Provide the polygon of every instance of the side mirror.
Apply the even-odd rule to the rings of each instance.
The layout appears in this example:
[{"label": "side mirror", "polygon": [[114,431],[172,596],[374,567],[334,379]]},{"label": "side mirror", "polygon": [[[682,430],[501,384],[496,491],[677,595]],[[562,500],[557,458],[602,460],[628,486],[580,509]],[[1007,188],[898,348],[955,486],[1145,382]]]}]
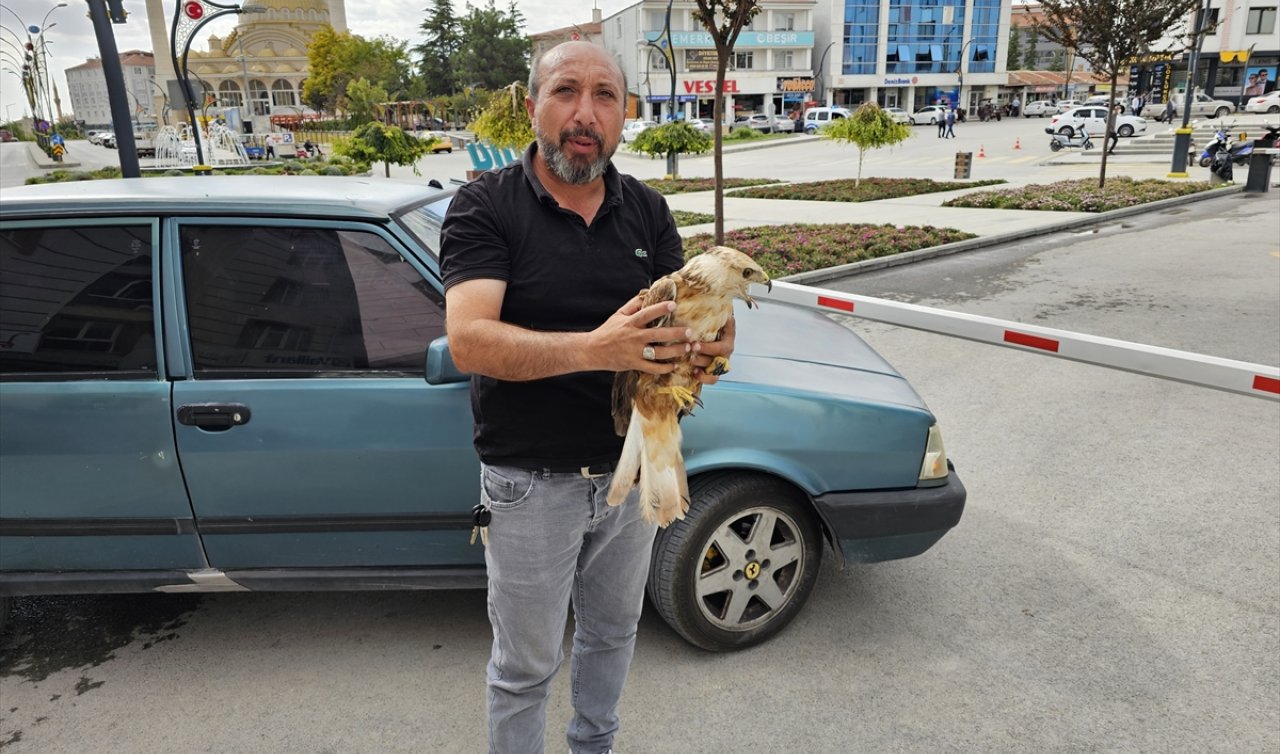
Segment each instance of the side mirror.
[{"label": "side mirror", "polygon": [[470,375],[459,370],[452,359],[448,344],[447,336],[442,336],[430,342],[426,354],[425,378],[428,384],[439,385],[469,381]]}]

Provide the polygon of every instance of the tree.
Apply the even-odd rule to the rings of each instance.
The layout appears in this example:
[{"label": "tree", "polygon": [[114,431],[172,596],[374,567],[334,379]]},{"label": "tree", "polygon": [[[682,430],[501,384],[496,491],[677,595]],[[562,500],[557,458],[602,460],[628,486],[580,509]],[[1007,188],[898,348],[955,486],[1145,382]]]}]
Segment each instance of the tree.
[{"label": "tree", "polygon": [[488,104],[473,124],[472,129],[477,137],[488,141],[495,146],[522,149],[534,140],[535,136],[525,105],[527,90],[524,84],[515,82],[491,95]]},{"label": "tree", "polygon": [[[712,136],[695,128],[685,121],[671,121],[655,127],[648,128],[635,137],[630,146],[633,151],[649,155],[694,154],[703,153],[713,148]],[[671,177],[678,178],[678,174]]]},{"label": "tree", "polygon": [[401,128],[374,121],[367,123],[356,130],[350,138],[340,139],[336,142],[333,150],[336,154],[348,157],[366,166],[379,161],[384,163],[385,177],[390,177],[390,164],[411,165],[415,174],[419,174],[416,162],[428,153],[436,138],[423,140],[406,133]]},{"label": "tree", "polygon": [[418,57],[418,68],[424,84],[425,91],[430,97],[452,94],[457,89],[457,77],[453,61],[462,44],[460,24],[453,12],[451,0],[434,0],[434,6],[426,11],[428,15],[419,27],[425,38],[414,50]]},{"label": "tree", "polygon": [[346,95],[349,84],[356,79],[363,78],[386,91],[391,99],[407,98],[412,89],[412,66],[405,43],[387,38],[368,39],[348,33],[337,33],[330,27],[323,27],[314,35],[308,49],[310,72],[302,91],[303,102],[317,111],[332,112],[347,108]]},{"label": "tree", "polygon": [[716,125],[714,137],[715,213],[715,243],[722,246],[724,239],[724,182],[722,152],[723,138],[719,124],[724,123],[724,85],[729,59],[741,31],[761,10],[758,0],[696,0],[693,17],[710,33],[715,46],[717,57],[713,119]]},{"label": "tree", "polygon": [[850,117],[836,120],[821,129],[825,135],[840,143],[851,143],[857,146],[859,150],[858,171],[855,186],[860,186],[863,161],[866,150],[882,148],[900,143],[910,138],[913,133],[909,125],[896,122],[889,114],[874,103],[868,102],[858,107]]},{"label": "tree", "polygon": [[[1110,84],[1109,111],[1114,111],[1118,77],[1129,70],[1132,61],[1151,52],[1163,39],[1180,37],[1189,16],[1199,5],[1199,0],[1041,0],[1043,20],[1033,25],[1037,32],[1046,38],[1076,52],[1077,56],[1089,62],[1094,72],[1108,78]],[[1099,176],[1099,187],[1105,187],[1107,155],[1104,147]],[[1114,119],[1108,119],[1107,139],[1114,129]]]},{"label": "tree", "polygon": [[1026,70],[1039,70],[1039,62],[1038,49],[1039,35],[1033,27],[1028,37],[1027,44],[1023,59],[1023,68]]},{"label": "tree", "polygon": [[1016,26],[1011,25],[1009,35],[1007,47],[1007,55],[1006,66],[1007,70],[1017,70],[1022,60],[1022,47],[1021,42],[1022,34],[1021,30]]},{"label": "tree", "polygon": [[381,87],[370,83],[367,79],[359,78],[351,82],[347,88],[345,98],[348,117],[353,125],[363,124],[380,118],[379,104],[388,101],[388,93]]},{"label": "tree", "polygon": [[501,89],[513,82],[527,81],[529,74],[529,43],[523,34],[524,18],[513,2],[505,12],[496,9],[494,0],[490,0],[485,8],[471,7],[467,15],[460,20],[461,42],[455,58],[456,83],[459,87],[478,86],[493,90]]}]

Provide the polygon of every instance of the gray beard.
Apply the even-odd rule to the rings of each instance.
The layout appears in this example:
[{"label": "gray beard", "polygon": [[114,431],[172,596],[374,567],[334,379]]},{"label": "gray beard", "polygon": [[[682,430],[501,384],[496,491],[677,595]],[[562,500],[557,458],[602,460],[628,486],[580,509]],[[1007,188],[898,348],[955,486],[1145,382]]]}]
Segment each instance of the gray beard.
[{"label": "gray beard", "polygon": [[551,172],[563,181],[572,185],[582,185],[590,183],[603,176],[609,165],[613,152],[604,153],[602,142],[602,153],[600,157],[585,164],[576,162],[564,152],[561,146],[564,140],[580,134],[572,131],[562,133],[559,140],[554,140],[547,134],[540,131],[537,135],[538,148]]}]

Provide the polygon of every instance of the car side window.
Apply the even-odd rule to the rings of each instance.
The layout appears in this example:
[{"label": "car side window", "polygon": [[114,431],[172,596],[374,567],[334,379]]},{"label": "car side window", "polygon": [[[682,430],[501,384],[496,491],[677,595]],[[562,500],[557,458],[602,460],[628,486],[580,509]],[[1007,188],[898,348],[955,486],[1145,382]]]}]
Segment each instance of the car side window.
[{"label": "car side window", "polygon": [[183,275],[195,375],[199,378],[422,375],[427,345],[444,333],[444,299],[385,239],[375,233],[331,228],[279,226],[184,225],[180,232]]},{"label": "car side window", "polygon": [[124,226],[87,225],[50,227],[7,228],[0,232],[0,269],[5,274],[0,289],[0,376],[9,381],[36,379],[154,379],[158,377],[153,298],[152,225]]}]

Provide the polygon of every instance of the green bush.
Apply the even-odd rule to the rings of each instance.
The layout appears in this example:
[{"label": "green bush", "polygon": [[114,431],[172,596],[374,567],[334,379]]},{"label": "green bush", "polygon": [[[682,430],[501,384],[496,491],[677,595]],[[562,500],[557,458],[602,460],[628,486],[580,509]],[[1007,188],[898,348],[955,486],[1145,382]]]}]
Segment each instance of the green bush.
[{"label": "green bush", "polygon": [[733,128],[727,136],[722,138],[727,141],[748,141],[764,139],[766,134],[748,126],[741,126]]},{"label": "green bush", "polygon": [[336,165],[328,165],[321,170],[319,174],[330,176],[337,176],[346,175],[347,171],[343,167]]}]

